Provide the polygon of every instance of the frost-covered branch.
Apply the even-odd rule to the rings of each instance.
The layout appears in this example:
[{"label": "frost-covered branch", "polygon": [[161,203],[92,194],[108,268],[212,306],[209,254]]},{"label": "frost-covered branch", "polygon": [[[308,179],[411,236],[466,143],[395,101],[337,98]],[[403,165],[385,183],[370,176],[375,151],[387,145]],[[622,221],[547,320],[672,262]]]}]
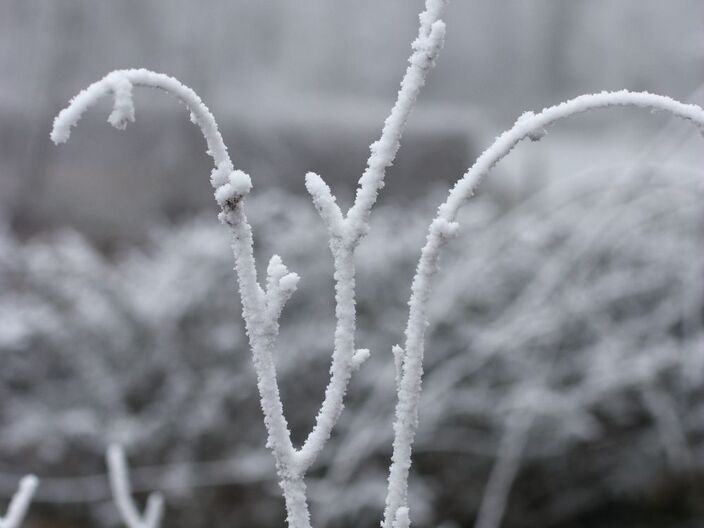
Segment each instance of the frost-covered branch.
[{"label": "frost-covered branch", "polygon": [[37,478],[32,475],[27,475],[20,482],[18,490],[12,498],[9,505],[5,516],[0,517],[0,528],[19,528],[24,520],[39,482]]},{"label": "frost-covered branch", "polygon": [[389,116],[386,118],[380,139],[370,146],[371,154],[368,159],[366,169],[360,179],[354,203],[347,214],[348,229],[351,240],[357,241],[367,232],[370,212],[384,183],[386,169],[392,165],[399,148],[402,134],[411,111],[440,50],[444,42],[445,32],[445,23],[440,19],[448,0],[426,0],[425,9],[419,16],[420,24],[418,36],[412,44],[413,53],[409,59],[409,65],[402,80],[396,101]]},{"label": "frost-covered branch", "polygon": [[162,495],[156,492],[149,494],[145,510],[142,516],[133,500],[127,465],[123,449],[117,445],[110,445],[107,452],[107,461],[110,485],[114,501],[120,515],[127,528],[159,528],[163,514],[164,503]]},{"label": "frost-covered branch", "polygon": [[278,334],[278,320],[285,304],[296,288],[298,276],[289,272],[278,257],[273,257],[269,265],[266,291],[258,284],[254,257],[252,233],[241,203],[252,187],[249,176],[233,167],[213,116],[194,91],[170,77],[145,70],[125,70],[113,72],[78,94],[56,118],[51,136],[55,143],[64,143],[84,112],[105,95],[114,95],[114,107],[108,121],[118,129],[135,120],[131,89],[136,85],[162,89],[180,99],[189,109],[193,122],[200,126],[215,164],[211,177],[216,199],[222,210],[220,218],[232,231],[232,244],[246,327],[251,344],[268,435],[268,446],[272,449],[286,499],[290,526],[309,526],[303,476],[327,442],[343,408],[343,401],[351,374],[369,357],[369,350],[355,348],[355,280],[354,251],[360,239],[368,229],[369,213],[383,184],[385,170],[394,160],[408,115],[443,42],[445,25],[438,19],[447,0],[427,0],[425,10],[420,16],[420,28],[397,99],[385,123],[380,140],[372,145],[368,166],[361,179],[355,202],[345,219],[329,188],[319,176],[311,173],[306,176],[306,186],[330,234],[330,247],[334,258],[335,274],[336,325],[330,379],[314,426],[300,450],[294,450],[280,399],[272,350]]},{"label": "frost-covered branch", "polygon": [[278,317],[286,301],[296,288],[297,276],[287,272],[279,276],[283,263],[274,259],[269,285],[272,292],[265,292],[258,283],[254,257],[252,231],[243,209],[243,200],[252,188],[251,178],[245,173],[234,169],[215,120],[209,110],[194,91],[169,76],[141,69],[112,72],[77,95],[55,120],[51,138],[57,144],[67,141],[72,127],[76,125],[83,113],[105,95],[112,94],[116,100],[109,120],[111,124],[120,128],[134,119],[134,108],[131,98],[131,86],[136,85],[162,89],[180,99],[190,112],[191,120],[200,127],[215,165],[210,179],[215,191],[215,198],[221,209],[220,220],[231,228],[232,245],[245,323],[251,346],[268,436],[267,444],[274,454],[278,474],[286,502],[290,526],[303,527],[309,526],[302,475],[295,462],[295,454],[280,398],[272,352],[278,332],[278,323],[272,321],[272,317]]},{"label": "frost-covered branch", "polygon": [[648,93],[623,91],[584,95],[548,108],[537,114],[526,112],[516,122],[512,128],[500,135],[490,147],[481,154],[474,164],[452,189],[446,201],[439,207],[438,212],[429,229],[412,284],[408,320],[405,332],[406,340],[402,362],[402,372],[398,390],[393,449],[383,526],[390,528],[398,508],[407,507],[407,490],[412,448],[418,421],[418,407],[423,369],[424,337],[427,324],[427,309],[433,278],[436,272],[441,249],[458,227],[455,221],[460,207],[473,193],[483,177],[523,139],[539,140],[545,135],[547,127],[562,119],[594,109],[618,106],[631,106],[653,110],[660,110],[694,123],[700,130],[704,132],[704,110],[697,105],[681,103],[668,97]]},{"label": "frost-covered branch", "polygon": [[627,90],[583,95],[554,106],[549,107],[537,114],[527,112],[520,116],[512,128],[500,135],[490,147],[481,154],[474,164],[457,183],[451,191],[449,197],[439,210],[439,215],[451,222],[454,219],[460,206],[471,196],[483,177],[523,139],[538,140],[544,136],[547,128],[556,122],[590,110],[619,106],[629,106],[656,111],[661,111],[692,122],[704,133],[704,110],[697,105],[681,103],[669,97],[643,92],[631,92]]},{"label": "frost-covered branch", "polygon": [[[306,175],[306,187],[329,232],[334,264],[336,325],[329,382],[313,428],[299,451],[294,448],[280,397],[272,349],[279,333],[279,319],[285,304],[295,290],[299,279],[295,273],[290,273],[279,257],[274,255],[269,263],[265,290],[258,282],[254,256],[252,231],[243,209],[243,199],[252,188],[251,178],[245,173],[234,169],[213,116],[194,91],[170,77],[145,70],[124,70],[114,72],[80,92],[56,118],[50,138],[57,144],[65,142],[85,111],[106,95],[114,96],[114,106],[108,120],[111,125],[121,129],[134,120],[133,85],[162,89],[180,99],[190,111],[192,121],[200,126],[215,164],[211,177],[217,203],[221,207],[220,220],[231,228],[233,250],[245,324],[251,346],[268,437],[267,444],[272,450],[286,503],[289,526],[303,528],[310,526],[303,479],[306,471],[314,462],[329,438],[343,408],[343,401],[351,375],[370,356],[369,349],[355,349],[356,316],[354,252],[360,239],[368,229],[369,213],[383,184],[385,169],[393,162],[407,118],[444,39],[444,24],[438,19],[446,0],[427,0],[425,12],[420,15],[420,29],[396,102],[384,126],[380,140],[372,145],[367,169],[361,179],[355,203],[345,219],[328,186],[314,173]],[[136,512],[126,507],[127,517],[134,521]]]},{"label": "frost-covered branch", "polygon": [[384,183],[385,170],[392,164],[398,150],[402,133],[411,110],[444,41],[445,25],[439,18],[448,0],[427,0],[424,12],[419,15],[420,23],[418,36],[412,44],[412,54],[395,103],[384,124],[380,139],[371,145],[367,167],[360,180],[354,204],[344,217],[326,183],[315,173],[306,174],[306,186],[320,215],[330,234],[330,248],[334,258],[335,274],[336,323],[330,381],[314,426],[299,453],[298,460],[304,469],[313,463],[325,444],[343,408],[343,400],[352,371],[357,368],[366,354],[355,356],[354,339],[356,329],[355,314],[355,277],[354,252],[361,238],[368,230],[370,212]]},{"label": "frost-covered branch", "polygon": [[214,179],[214,186],[219,188],[233,167],[213,115],[195,92],[172,77],[144,69],[116,70],[89,86],[73,98],[68,106],[60,112],[54,121],[51,138],[55,144],[65,143],[69,139],[72,127],[76,126],[83,114],[105,96],[112,94],[114,98],[114,108],[108,119],[111,125],[119,129],[124,129],[128,122],[133,122],[136,117],[132,97],[132,86],[140,86],[160,89],[178,98],[189,110],[192,121],[200,127],[207,142],[208,152],[213,159],[219,174]]}]

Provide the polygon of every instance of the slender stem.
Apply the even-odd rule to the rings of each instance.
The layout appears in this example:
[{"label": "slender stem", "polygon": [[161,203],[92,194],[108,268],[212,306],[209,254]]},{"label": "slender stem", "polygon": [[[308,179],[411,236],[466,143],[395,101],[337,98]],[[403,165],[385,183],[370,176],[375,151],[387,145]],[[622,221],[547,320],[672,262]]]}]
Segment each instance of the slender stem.
[{"label": "slender stem", "polygon": [[280,481],[280,486],[287,491],[284,494],[285,504],[287,515],[287,523],[290,528],[310,528],[310,517],[307,502],[306,486],[302,475],[292,478],[285,478]]},{"label": "slender stem", "polygon": [[225,212],[225,219],[232,232],[232,246],[243,309],[243,316],[252,351],[266,430],[268,435],[267,445],[273,453],[280,484],[285,500],[288,516],[288,523],[291,528],[310,528],[310,519],[305,494],[302,469],[295,459],[295,450],[292,443],[280,396],[273,356],[273,348],[277,333],[266,317],[265,296],[257,281],[254,257],[252,232],[240,202],[233,208]]},{"label": "slender stem", "polygon": [[439,52],[444,42],[445,32],[445,24],[440,19],[448,0],[426,0],[425,11],[419,15],[420,21],[418,36],[412,44],[413,53],[408,60],[409,64],[402,80],[397,98],[389,115],[386,119],[379,139],[370,146],[371,154],[368,159],[366,168],[360,179],[354,203],[347,214],[350,236],[353,241],[357,241],[366,234],[371,209],[377,199],[379,190],[384,186],[385,173],[387,168],[392,165],[398,151],[402,134],[411,111]]},{"label": "slender stem", "polygon": [[447,199],[438,209],[438,214],[431,224],[413,281],[409,307],[409,315],[405,333],[406,340],[401,380],[398,391],[392,459],[389,476],[383,528],[392,528],[397,509],[407,507],[407,489],[413,443],[418,424],[418,409],[423,371],[424,339],[427,322],[427,306],[431,291],[432,280],[437,271],[437,264],[443,244],[457,228],[455,221],[459,208],[473,193],[485,175],[523,139],[539,140],[545,133],[545,128],[560,120],[594,109],[616,106],[634,106],[640,108],[660,110],[694,123],[700,130],[704,132],[704,110],[697,105],[681,103],[668,97],[646,93],[623,90],[581,96],[548,108],[537,114],[528,111],[518,119],[512,128],[500,135],[492,145],[482,153],[472,166],[451,190]]},{"label": "slender stem", "polygon": [[344,397],[352,371],[352,360],[355,350],[356,309],[355,304],[355,268],[353,260],[353,250],[340,240],[333,238],[330,244],[334,259],[335,300],[336,304],[335,312],[337,321],[334,338],[334,347],[330,372],[330,381],[326,387],[325,396],[315,424],[299,453],[299,462],[304,470],[312,464],[328,438],[342,411]]},{"label": "slender stem", "polygon": [[444,41],[445,24],[439,19],[448,0],[426,0],[425,10],[421,15],[418,36],[412,44],[412,53],[395,102],[389,115],[386,119],[379,140],[371,145],[367,167],[359,181],[359,185],[354,203],[344,219],[329,189],[317,174],[309,173],[306,177],[306,186],[330,234],[330,246],[335,262],[336,324],[330,380],[315,424],[299,453],[299,461],[304,470],[313,463],[326,442],[343,409],[346,390],[354,366],[352,359],[355,349],[355,278],[354,253],[361,239],[368,230],[370,212],[384,183],[385,171],[394,161],[407,120]]}]

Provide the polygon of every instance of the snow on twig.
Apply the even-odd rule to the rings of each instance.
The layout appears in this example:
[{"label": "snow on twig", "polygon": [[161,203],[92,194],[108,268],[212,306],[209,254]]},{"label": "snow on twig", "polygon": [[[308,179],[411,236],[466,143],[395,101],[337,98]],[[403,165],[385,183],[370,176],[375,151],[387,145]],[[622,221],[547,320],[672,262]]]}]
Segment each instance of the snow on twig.
[{"label": "snow on twig", "polygon": [[117,445],[110,445],[107,452],[107,460],[110,486],[115,504],[121,517],[127,528],[159,528],[163,514],[163,497],[160,493],[154,492],[149,495],[144,513],[140,514],[133,500],[127,465],[123,449]]},{"label": "snow on twig", "polygon": [[[81,91],[57,117],[50,137],[56,144],[65,142],[84,112],[104,96],[112,95],[115,103],[107,121],[116,128],[123,128],[136,117],[132,95],[134,85],[157,88],[173,95],[185,104],[193,122],[200,127],[215,165],[209,177],[221,212],[219,218],[230,230],[243,318],[251,347],[267,435],[267,446],[272,452],[286,505],[288,525],[293,528],[310,528],[304,476],[326,444],[343,409],[345,394],[352,374],[370,355],[369,349],[356,349],[356,283],[355,250],[369,228],[369,216],[384,182],[386,169],[394,162],[407,119],[443,43],[446,28],[440,17],[447,0],[427,0],[400,90],[378,140],[371,145],[366,169],[361,177],[353,204],[345,216],[327,184],[315,173],[306,174],[305,185],[327,230],[334,266],[336,323],[329,380],[314,426],[299,451],[294,448],[280,396],[273,350],[279,335],[279,321],[286,303],[295,292],[299,279],[276,254],[270,260],[264,287],[259,283],[253,249],[253,235],[244,210],[244,200],[252,188],[251,177],[242,171],[235,170],[212,114],[193,90],[165,75],[141,69],[115,71]],[[582,96],[536,113],[526,112],[483,153],[452,190],[430,226],[412,284],[404,345],[392,348],[396,370],[397,401],[393,447],[383,524],[384,528],[406,528],[410,525],[407,484],[418,417],[428,304],[442,246],[458,232],[457,213],[487,172],[525,138],[541,140],[549,126],[557,121],[588,110],[614,106],[632,106],[661,110],[691,121],[704,131],[704,111],[697,106],[683,104],[666,97],[651,94],[620,91]],[[152,496],[142,517],[132,501],[124,454],[114,446],[108,452],[112,488],[119,511],[129,528],[157,528],[163,507],[159,495]],[[505,489],[516,468],[507,462],[497,467],[500,492]],[[28,505],[31,492],[21,492],[17,508]],[[505,442],[518,446],[521,435],[513,432]],[[510,452],[500,460],[510,461],[516,458]],[[661,421],[668,418],[660,411]]]},{"label": "snow on twig", "polygon": [[0,517],[0,528],[19,528],[24,520],[39,482],[37,478],[31,474],[21,479],[18,490],[12,498],[9,505],[6,513],[4,517]]},{"label": "snow on twig", "polygon": [[368,159],[366,169],[360,179],[354,203],[347,214],[348,226],[352,240],[357,240],[365,234],[368,228],[368,221],[371,210],[378,197],[378,193],[384,185],[385,171],[393,162],[400,146],[400,140],[408,118],[429,72],[444,42],[445,32],[445,23],[440,19],[448,0],[427,0],[424,11],[419,15],[420,23],[418,36],[412,44],[413,52],[409,59],[409,65],[402,80],[396,101],[389,116],[386,118],[380,139],[370,146],[371,154]]},{"label": "snow on twig", "polygon": [[356,329],[355,312],[355,277],[354,252],[361,238],[368,230],[370,212],[384,183],[385,169],[392,164],[399,147],[399,143],[406,121],[444,40],[445,24],[438,19],[446,4],[446,0],[427,0],[425,10],[420,16],[419,35],[412,45],[413,51],[395,103],[384,124],[380,139],[370,146],[371,153],[365,172],[360,179],[355,202],[344,218],[328,187],[319,176],[310,172],[306,178],[306,186],[331,236],[330,247],[333,254],[335,273],[336,324],[330,382],[326,388],[324,399],[312,430],[298,453],[299,462],[305,469],[313,463],[329,438],[343,408],[343,401],[352,371],[358,366],[353,357],[355,350],[354,337]]},{"label": "snow on twig", "polygon": [[490,147],[481,154],[474,164],[454,186],[445,202],[438,208],[438,212],[429,229],[412,284],[401,377],[398,389],[392,460],[389,472],[387,496],[383,524],[384,528],[391,528],[395,513],[399,508],[407,506],[408,477],[411,464],[412,447],[418,423],[418,408],[423,370],[424,338],[427,321],[427,307],[431,292],[433,278],[436,273],[440,252],[445,243],[457,230],[455,219],[461,205],[471,196],[483,177],[523,139],[538,140],[543,136],[547,127],[560,120],[594,109],[618,106],[630,106],[667,112],[674,116],[693,122],[700,130],[704,130],[704,109],[696,105],[682,103],[668,97],[642,92],[621,91],[584,95],[548,108],[537,114],[530,112],[524,113],[509,130],[500,135]]},{"label": "snow on twig", "polygon": [[234,169],[213,115],[195,92],[172,77],[141,69],[115,71],[81,91],[55,119],[51,137],[56,144],[68,141],[72,127],[76,125],[83,113],[105,95],[113,94],[116,103],[108,122],[120,128],[135,118],[130,89],[134,85],[161,89],[181,100],[190,112],[191,120],[200,127],[215,165],[210,178],[215,191],[215,198],[222,210],[219,219],[231,229],[232,243],[245,323],[251,346],[268,437],[267,444],[273,452],[280,481],[286,501],[290,526],[303,527],[309,526],[302,475],[295,465],[293,448],[279,393],[272,353],[272,348],[278,332],[278,324],[272,324],[271,316],[279,316],[285,302],[295,290],[297,275],[288,273],[269,283],[275,287],[268,295],[258,283],[254,257],[252,232],[243,209],[243,199],[252,188],[251,178],[245,173]]},{"label": "snow on twig", "polygon": [[85,111],[92,107],[103,97],[110,94],[114,95],[114,108],[109,118],[110,124],[121,129],[130,121],[134,121],[134,106],[132,100],[132,86],[142,86],[160,89],[178,98],[189,110],[192,121],[200,127],[207,142],[208,152],[215,162],[216,167],[226,166],[231,171],[232,165],[215,120],[208,108],[193,90],[172,77],[144,69],[115,70],[89,86],[73,98],[68,106],[59,113],[54,121],[51,138],[55,144],[65,143],[69,139],[72,127],[76,126]]}]

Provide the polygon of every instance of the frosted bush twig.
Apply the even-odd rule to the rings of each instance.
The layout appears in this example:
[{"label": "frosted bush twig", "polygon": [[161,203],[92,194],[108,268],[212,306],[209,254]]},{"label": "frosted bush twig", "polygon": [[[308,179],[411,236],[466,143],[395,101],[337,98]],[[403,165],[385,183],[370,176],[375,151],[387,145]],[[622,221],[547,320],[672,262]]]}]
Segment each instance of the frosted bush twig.
[{"label": "frosted bush twig", "polygon": [[222,210],[219,219],[231,228],[232,243],[245,323],[251,346],[268,436],[267,444],[274,454],[278,474],[284,495],[291,526],[309,526],[302,475],[294,461],[295,453],[281,403],[272,354],[272,349],[278,330],[278,321],[273,318],[279,315],[285,302],[295,289],[298,276],[289,272],[278,257],[271,258],[267,283],[269,290],[265,292],[258,283],[254,257],[252,231],[243,209],[243,198],[251,190],[251,181],[248,175],[234,168],[212,114],[194,91],[168,76],[141,69],[116,71],[91,85],[75,97],[66,109],[62,110],[55,120],[51,138],[56,143],[65,142],[82,114],[100,98],[111,93],[115,96],[115,106],[109,120],[111,124],[121,126],[134,118],[133,107],[124,100],[129,92],[126,88],[126,83],[162,89],[180,99],[190,112],[192,121],[200,127],[215,165],[210,179],[215,191],[215,197]]},{"label": "frosted bush twig", "polygon": [[120,515],[127,528],[159,528],[163,514],[163,498],[161,494],[154,492],[149,495],[144,513],[140,514],[133,500],[127,465],[124,452],[119,445],[111,445],[107,452],[107,462],[109,473],[109,480],[113,498]]},{"label": "frosted bush twig", "polygon": [[20,482],[18,490],[12,498],[9,505],[5,516],[0,517],[0,528],[19,528],[24,520],[33,496],[39,481],[34,475],[27,475]]},{"label": "frosted bush twig", "polygon": [[162,89],[180,99],[190,111],[192,121],[200,126],[215,164],[211,177],[217,203],[221,207],[220,220],[231,228],[232,245],[247,334],[250,340],[268,437],[267,444],[274,454],[277,471],[286,502],[289,527],[307,528],[310,524],[303,477],[326,443],[343,407],[343,400],[351,374],[369,357],[369,350],[355,350],[355,278],[354,251],[368,228],[369,215],[383,182],[386,168],[392,164],[399,147],[401,135],[418,94],[444,40],[444,23],[438,19],[447,0],[426,0],[426,10],[420,16],[420,27],[396,102],[384,125],[380,140],[372,144],[367,168],[361,178],[355,202],[345,218],[329,188],[320,177],[312,173],[306,174],[306,187],[329,232],[335,272],[336,325],[329,383],[313,428],[300,450],[294,449],[280,398],[272,350],[278,334],[278,321],[285,304],[296,289],[298,275],[289,272],[278,256],[272,257],[267,272],[266,291],[258,283],[253,250],[252,232],[243,210],[243,199],[252,188],[250,177],[233,166],[213,116],[194,91],[170,77],[145,70],[125,70],[113,72],[78,94],[55,120],[51,138],[57,144],[68,140],[70,132],[85,111],[105,95],[114,95],[114,107],[107,121],[120,130],[135,118],[131,86],[138,85]]},{"label": "frosted bush twig", "polygon": [[[351,208],[343,215],[332,192],[320,176],[308,172],[304,183],[328,232],[334,264],[336,323],[329,382],[313,427],[299,451],[293,446],[279,391],[273,349],[279,334],[279,319],[299,280],[275,254],[270,260],[264,287],[258,281],[253,249],[253,235],[244,210],[244,200],[253,186],[248,174],[235,169],[211,113],[195,92],[171,77],[141,69],[115,71],[78,94],[56,118],[51,136],[55,143],[65,142],[83,113],[105,95],[114,95],[114,106],[108,120],[114,127],[122,129],[135,118],[132,90],[135,85],[162,89],[180,99],[190,111],[192,121],[201,128],[215,165],[210,178],[221,213],[218,218],[230,228],[244,321],[252,352],[268,440],[286,504],[288,524],[293,528],[308,528],[310,524],[304,476],[326,444],[342,410],[344,398],[351,375],[370,354],[368,350],[355,348],[356,318],[354,253],[368,229],[371,210],[384,183],[385,171],[394,161],[407,118],[443,43],[445,27],[440,18],[446,0],[426,0],[413,50],[394,106],[384,124],[380,139],[373,144]],[[484,175],[523,139],[539,140],[554,122],[595,108],[629,106],[661,110],[693,122],[704,130],[704,110],[694,105],[686,105],[659,95],[621,91],[581,96],[538,113],[526,112],[484,152],[453,188],[430,225],[411,288],[404,346],[392,348],[397,371],[397,402],[392,456],[383,521],[384,528],[404,528],[409,527],[408,480],[414,436],[417,428],[428,301],[442,246],[459,230],[456,219],[459,208],[469,198]],[[142,520],[130,500],[125,464],[118,451],[111,450],[116,498],[128,526],[153,528],[157,522],[149,511]]]},{"label": "frosted bush twig", "polygon": [[[355,201],[344,218],[329,189],[320,177],[313,173],[306,175],[306,186],[331,236],[330,245],[335,263],[336,295],[336,312],[337,322],[330,380],[314,427],[300,450],[300,462],[305,467],[310,466],[330,435],[333,426],[342,410],[342,403],[353,365],[350,354],[354,349],[354,335],[356,327],[354,319],[355,290],[353,253],[368,229],[370,212],[384,183],[385,171],[392,163],[396,155],[407,119],[444,40],[445,25],[439,18],[448,0],[426,0],[426,10],[420,16],[419,34],[412,46],[413,51],[395,103],[385,122],[380,139],[371,145],[367,168],[360,179]],[[356,358],[365,357],[363,353]]]},{"label": "frosted bush twig", "polygon": [[474,192],[483,177],[523,139],[539,140],[545,135],[547,127],[562,119],[594,109],[618,106],[631,106],[667,112],[678,117],[692,122],[704,132],[704,110],[697,105],[681,103],[668,97],[642,92],[623,91],[583,95],[563,103],[544,109],[541,113],[526,112],[516,122],[512,128],[500,135],[490,147],[482,153],[472,166],[451,190],[447,199],[438,209],[437,217],[431,223],[412,283],[408,320],[405,332],[406,342],[402,350],[402,373],[398,390],[392,459],[390,470],[383,526],[387,528],[392,528],[398,508],[407,507],[407,491],[413,441],[418,423],[418,407],[423,369],[424,337],[427,321],[427,306],[430,296],[433,277],[437,271],[440,252],[446,241],[456,233],[458,226],[456,219],[459,208]]},{"label": "frosted bush twig", "polygon": [[400,139],[409,114],[425,81],[426,76],[436,57],[443,43],[445,34],[445,24],[439,19],[447,3],[447,0],[426,0],[426,10],[419,16],[421,22],[418,36],[412,45],[413,53],[409,60],[409,65],[402,81],[398,96],[390,114],[385,121],[380,139],[370,146],[371,154],[368,160],[366,169],[360,180],[354,203],[347,215],[351,240],[358,240],[368,228],[368,220],[371,209],[377,198],[379,190],[384,186],[385,171],[392,163],[400,145]]}]

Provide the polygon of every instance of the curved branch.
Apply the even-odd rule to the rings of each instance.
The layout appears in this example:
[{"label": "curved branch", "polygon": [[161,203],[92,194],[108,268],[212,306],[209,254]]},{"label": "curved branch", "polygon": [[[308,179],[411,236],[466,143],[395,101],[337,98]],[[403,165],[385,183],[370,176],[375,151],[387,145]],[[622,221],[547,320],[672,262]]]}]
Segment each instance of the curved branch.
[{"label": "curved branch", "polygon": [[704,109],[694,104],[685,104],[668,97],[644,92],[631,92],[627,90],[612,92],[603,92],[596,94],[586,94],[545,109],[537,114],[526,112],[518,119],[512,128],[500,135],[490,147],[481,154],[474,164],[456,184],[444,204],[440,206],[439,215],[452,222],[463,202],[471,196],[483,177],[523,139],[539,140],[545,133],[545,129],[560,120],[595,109],[617,106],[628,106],[666,112],[676,117],[691,121],[704,133]]},{"label": "curved branch", "polygon": [[[176,79],[167,75],[153,72],[145,69],[115,70],[89,86],[73,98],[68,107],[64,108],[55,118],[51,135],[52,141],[56,144],[64,143],[69,139],[72,127],[76,126],[84,112],[96,104],[102,97],[113,94],[115,99],[113,112],[109,116],[110,125],[123,130],[128,122],[134,121],[134,108],[131,91],[133,85],[160,89],[172,95],[181,101],[190,112],[192,121],[199,126],[207,142],[208,154],[213,158],[216,168],[225,176],[233,170],[233,166],[213,115],[194,90],[184,85]],[[218,187],[226,181],[221,178],[214,178],[214,187]]]},{"label": "curved branch", "polygon": [[[51,137],[56,144],[68,141],[72,127],[76,125],[83,113],[105,95],[113,94],[115,99],[113,110],[108,120],[115,127],[124,128],[127,123],[134,120],[134,107],[131,96],[133,84],[161,89],[181,100],[190,112],[192,121],[200,127],[215,165],[210,178],[215,191],[215,198],[222,211],[218,218],[231,229],[232,244],[245,324],[251,347],[268,438],[267,444],[273,452],[289,518],[289,526],[297,528],[309,528],[309,519],[302,474],[295,462],[296,452],[292,444],[280,397],[272,351],[278,332],[278,325],[272,324],[267,314],[266,295],[258,282],[253,250],[252,231],[243,209],[243,199],[251,189],[251,180],[246,173],[234,169],[213,115],[195,92],[172,77],[142,69],[115,71],[81,91],[55,119]],[[273,312],[280,313],[284,303],[295,287],[295,276],[291,275],[282,283],[277,281],[276,290],[271,292]]]},{"label": "curved branch", "polygon": [[667,97],[648,93],[623,91],[584,95],[548,108],[537,114],[528,111],[518,119],[512,128],[500,135],[492,145],[480,155],[474,164],[457,183],[450,192],[446,201],[439,207],[438,212],[429,229],[412,284],[408,321],[405,332],[406,340],[402,364],[402,373],[398,389],[392,460],[389,476],[383,528],[391,528],[395,513],[402,507],[407,507],[407,484],[411,460],[411,453],[418,420],[418,406],[423,368],[424,340],[427,321],[427,307],[441,249],[457,228],[455,221],[459,208],[473,193],[483,177],[521,141],[526,138],[537,140],[543,136],[547,127],[558,121],[589,110],[614,106],[631,106],[667,112],[678,117],[692,122],[704,132],[704,109],[696,105],[682,103]]}]

